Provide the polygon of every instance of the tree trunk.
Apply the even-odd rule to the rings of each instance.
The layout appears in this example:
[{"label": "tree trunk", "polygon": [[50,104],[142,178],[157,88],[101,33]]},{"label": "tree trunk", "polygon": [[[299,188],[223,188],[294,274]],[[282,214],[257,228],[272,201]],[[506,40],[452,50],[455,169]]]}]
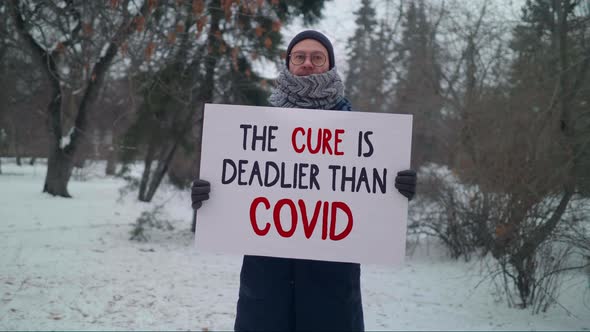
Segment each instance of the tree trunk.
[{"label": "tree trunk", "polygon": [[55,146],[50,153],[47,172],[43,191],[55,195],[66,197],[71,197],[67,191],[67,184],[72,173],[73,158],[80,143],[80,134],[86,130],[88,113],[90,112],[90,106],[97,98],[99,90],[103,84],[108,70],[118,52],[119,46],[125,42],[133,31],[137,23],[136,18],[149,16],[150,1],[144,1],[141,10],[133,17],[125,14],[121,23],[109,41],[103,56],[99,57],[93,68],[75,117],[75,125],[72,132],[68,134],[70,142],[64,148],[60,147],[62,141],[61,106],[62,102],[60,74],[55,59],[57,50],[50,52],[41,46],[28,30],[20,10],[18,0],[11,0],[10,7],[17,31],[33,52],[33,56],[49,81],[51,86],[51,100],[47,108],[51,119],[51,127]]},{"label": "tree trunk", "polygon": [[[204,103],[211,102],[213,97],[215,70],[219,57],[219,45],[216,34],[220,29],[219,26],[222,14],[221,11],[213,11],[211,17],[211,22],[207,42],[208,56],[205,61],[205,82],[208,83],[202,91],[199,99],[203,103],[197,110],[197,130],[199,133],[199,142],[196,153],[196,164],[200,166],[201,154],[202,132],[204,116]],[[193,214],[191,229],[194,233],[196,229],[196,211]],[[213,6],[218,6],[219,2],[215,2],[210,5]],[[200,168],[197,171],[197,177],[200,177]]]},{"label": "tree trunk", "polygon": [[70,198],[71,196],[66,188],[71,175],[73,166],[72,157],[68,155],[65,151],[59,148],[59,146],[55,146],[51,152],[48,159],[47,172],[43,191],[52,195]]},{"label": "tree trunk", "polygon": [[54,136],[54,145],[49,154],[47,170],[43,191],[55,196],[71,197],[67,190],[67,184],[73,168],[73,159],[66,150],[61,148],[61,115],[60,111],[61,107],[61,92],[59,86],[59,82],[52,80],[52,99],[48,106],[48,110],[51,117],[52,129]]},{"label": "tree trunk", "polygon": [[513,260],[512,264],[515,268],[517,273],[516,276],[516,285],[518,289],[519,297],[521,301],[521,308],[524,309],[532,305],[535,297],[535,269],[536,271],[535,261],[534,257],[528,257],[518,261]]},{"label": "tree trunk", "polygon": [[117,160],[116,155],[117,155],[113,146],[108,147],[107,158],[107,162],[106,169],[105,171],[106,175],[115,175],[116,169],[116,164]]},{"label": "tree trunk", "polygon": [[149,189],[146,197],[146,202],[150,202],[153,198],[162,180],[166,174],[169,167],[169,165],[173,158],[178,145],[178,141],[176,141],[166,156],[164,160],[159,160],[158,165],[156,169],[149,185]]},{"label": "tree trunk", "polygon": [[32,166],[34,165],[36,161],[36,157],[31,157],[30,162],[29,160],[29,165]]},{"label": "tree trunk", "polygon": [[21,130],[20,129],[15,122],[9,116],[8,121],[9,126],[10,125],[11,129],[11,133],[12,139],[8,142],[11,144],[9,144],[13,152],[15,157],[16,163],[18,166],[22,166],[21,150],[18,142],[22,142],[21,134]]},{"label": "tree trunk", "polygon": [[196,233],[196,222],[197,214],[195,210],[193,210],[192,223],[191,227],[191,231],[192,233]]},{"label": "tree trunk", "polygon": [[151,166],[154,159],[155,151],[156,147],[155,146],[156,143],[152,140],[149,144],[145,159],[144,160],[144,168],[140,182],[139,192],[138,196],[138,200],[145,202],[149,202],[146,199],[146,191],[148,187],[148,182],[149,184],[151,173]]},{"label": "tree trunk", "polygon": [[78,157],[80,158],[74,158],[75,162],[74,161],[74,166],[77,168],[84,168],[85,164],[85,160],[87,160],[83,157]]}]

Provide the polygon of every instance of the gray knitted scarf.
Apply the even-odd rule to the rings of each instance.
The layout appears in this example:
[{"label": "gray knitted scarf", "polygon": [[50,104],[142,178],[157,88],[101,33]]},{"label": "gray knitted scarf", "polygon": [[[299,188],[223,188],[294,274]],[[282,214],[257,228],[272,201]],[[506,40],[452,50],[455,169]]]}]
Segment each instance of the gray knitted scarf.
[{"label": "gray knitted scarf", "polygon": [[275,86],[269,99],[270,104],[276,107],[319,109],[332,109],[341,101],[344,96],[344,86],[340,77],[335,67],[325,73],[302,76],[296,76],[290,73],[287,68],[283,69],[280,73]]}]

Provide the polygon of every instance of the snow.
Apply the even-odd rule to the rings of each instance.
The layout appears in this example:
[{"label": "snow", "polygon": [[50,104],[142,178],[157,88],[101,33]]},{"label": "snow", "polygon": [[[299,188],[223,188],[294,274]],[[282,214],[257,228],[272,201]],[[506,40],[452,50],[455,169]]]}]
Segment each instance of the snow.
[{"label": "snow", "polygon": [[[54,198],[41,192],[47,166],[38,162],[35,166],[16,166],[12,159],[4,159],[0,187],[0,330],[232,330],[235,316],[241,257],[196,252],[190,230],[191,213],[188,192],[181,192],[164,185],[152,204],[136,202],[134,193],[122,197],[119,192],[126,184],[121,179],[103,176],[104,163],[94,163],[88,168],[77,170],[69,186],[73,199]],[[569,313],[560,306],[554,306],[546,313],[534,316],[527,310],[508,308],[494,285],[488,281],[484,261],[466,262],[450,260],[434,241],[422,239],[408,251],[410,255],[402,267],[362,266],[362,290],[366,330],[590,330],[590,293],[587,276],[578,272],[568,274],[564,280],[559,302]],[[150,210],[157,204],[164,204],[164,214],[175,228],[171,231],[151,230],[149,241],[144,243],[129,241],[130,226],[143,211]]]},{"label": "snow", "polygon": [[100,57],[98,58],[104,58],[109,48],[110,44],[111,43],[106,43],[102,48],[100,53]]},{"label": "snow", "polygon": [[[143,4],[143,2],[138,0],[131,0],[128,5],[127,10],[129,13],[129,14],[133,16],[138,14]],[[148,0],[143,0],[146,1]]]},{"label": "snow", "polygon": [[76,127],[71,127],[66,136],[62,136],[62,137],[60,140],[60,149],[64,149],[69,145],[71,141],[71,137],[74,132],[75,128]]},{"label": "snow", "polygon": [[84,91],[84,86],[81,86],[81,87],[73,91],[72,90],[72,95],[78,95]]},{"label": "snow", "polygon": [[67,66],[63,66],[61,69],[62,74],[64,75],[68,75],[70,74],[70,70],[69,66],[65,65]]}]

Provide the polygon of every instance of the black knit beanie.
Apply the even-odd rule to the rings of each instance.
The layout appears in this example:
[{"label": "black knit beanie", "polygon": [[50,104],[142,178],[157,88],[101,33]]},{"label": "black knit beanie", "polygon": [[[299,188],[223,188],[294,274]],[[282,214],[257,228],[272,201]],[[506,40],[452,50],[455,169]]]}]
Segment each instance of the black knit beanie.
[{"label": "black knit beanie", "polygon": [[329,69],[333,68],[335,64],[334,54],[333,47],[329,39],[323,34],[317,31],[313,30],[307,30],[301,32],[294,37],[289,44],[287,50],[286,65],[289,69],[289,56],[293,47],[298,43],[303,40],[308,39],[312,39],[317,41],[323,45],[326,49],[328,53]]}]

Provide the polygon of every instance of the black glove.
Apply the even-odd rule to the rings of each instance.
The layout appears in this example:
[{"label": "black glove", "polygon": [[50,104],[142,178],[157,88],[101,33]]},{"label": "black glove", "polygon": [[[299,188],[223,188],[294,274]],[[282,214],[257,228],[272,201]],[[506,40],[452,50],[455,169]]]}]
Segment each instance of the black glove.
[{"label": "black glove", "polygon": [[199,179],[196,179],[193,183],[191,190],[192,208],[195,210],[199,209],[202,205],[202,202],[209,199],[210,183],[207,181]]},{"label": "black glove", "polygon": [[411,200],[415,194],[417,177],[415,170],[405,170],[397,173],[395,180],[395,186],[401,194],[405,196],[409,200]]}]

